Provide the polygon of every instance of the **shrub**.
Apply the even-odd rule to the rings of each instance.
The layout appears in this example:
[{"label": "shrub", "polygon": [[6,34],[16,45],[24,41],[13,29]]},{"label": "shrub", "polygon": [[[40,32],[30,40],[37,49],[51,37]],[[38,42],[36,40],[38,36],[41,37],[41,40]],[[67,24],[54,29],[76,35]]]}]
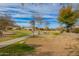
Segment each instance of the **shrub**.
[{"label": "shrub", "polygon": [[75,33],[79,33],[79,28],[76,28],[76,30],[75,28],[73,32]]},{"label": "shrub", "polygon": [[59,32],[53,32],[54,35],[59,35],[61,33]]}]

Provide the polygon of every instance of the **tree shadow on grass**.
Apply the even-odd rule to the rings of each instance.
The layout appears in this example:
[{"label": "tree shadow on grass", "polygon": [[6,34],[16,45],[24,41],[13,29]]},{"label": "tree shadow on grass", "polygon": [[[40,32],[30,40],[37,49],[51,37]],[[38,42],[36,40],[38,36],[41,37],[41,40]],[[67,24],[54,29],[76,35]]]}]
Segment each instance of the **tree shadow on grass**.
[{"label": "tree shadow on grass", "polygon": [[45,38],[43,36],[39,35],[34,35],[36,36],[32,36],[29,38]]},{"label": "tree shadow on grass", "polygon": [[27,44],[27,45],[35,48],[40,47],[43,45],[33,44]]}]

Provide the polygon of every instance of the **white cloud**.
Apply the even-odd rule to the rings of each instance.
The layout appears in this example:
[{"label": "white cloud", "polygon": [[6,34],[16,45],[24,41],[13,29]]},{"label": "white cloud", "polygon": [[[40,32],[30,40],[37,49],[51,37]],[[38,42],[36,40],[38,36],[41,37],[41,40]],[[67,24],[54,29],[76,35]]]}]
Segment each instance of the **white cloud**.
[{"label": "white cloud", "polygon": [[5,3],[7,4],[3,3],[1,4],[0,5],[0,14],[2,12],[6,13],[11,14],[12,17],[19,17],[20,18],[31,17],[32,13],[32,12],[36,12],[41,14],[42,17],[49,18],[57,18],[57,15],[49,15],[52,14],[58,14],[60,7],[60,5],[58,4],[54,4],[56,3],[52,4],[53,3],[46,4],[45,3],[41,4],[29,4],[31,3],[25,4],[24,8],[23,6],[20,5],[22,4],[16,3]]},{"label": "white cloud", "polygon": [[16,14],[12,15],[14,18],[30,18],[32,16],[29,14]]},{"label": "white cloud", "polygon": [[41,17],[48,18],[57,18],[57,16],[51,15],[45,15]]}]

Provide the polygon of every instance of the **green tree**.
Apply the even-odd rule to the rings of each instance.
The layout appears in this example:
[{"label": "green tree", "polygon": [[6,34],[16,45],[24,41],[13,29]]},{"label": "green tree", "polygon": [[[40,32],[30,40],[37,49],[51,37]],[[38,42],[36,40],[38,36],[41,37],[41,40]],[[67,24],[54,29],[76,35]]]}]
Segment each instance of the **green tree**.
[{"label": "green tree", "polygon": [[68,33],[72,27],[76,22],[78,17],[77,18],[77,13],[73,10],[71,6],[66,6],[68,7],[61,8],[59,12],[58,20],[61,24],[65,24],[65,27],[67,30]]}]

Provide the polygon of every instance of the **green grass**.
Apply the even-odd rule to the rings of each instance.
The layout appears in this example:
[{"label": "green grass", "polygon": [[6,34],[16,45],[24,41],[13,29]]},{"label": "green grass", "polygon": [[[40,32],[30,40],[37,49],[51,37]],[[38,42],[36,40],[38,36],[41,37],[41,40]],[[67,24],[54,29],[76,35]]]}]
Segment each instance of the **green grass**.
[{"label": "green grass", "polygon": [[32,54],[34,52],[35,48],[31,46],[29,46],[25,44],[24,44],[17,43],[3,48],[0,48],[0,56],[16,56],[25,55]]},{"label": "green grass", "polygon": [[54,30],[53,35],[59,35],[61,33],[57,31],[55,31]]},{"label": "green grass", "polygon": [[15,34],[9,35],[5,37],[0,38],[0,42],[9,40],[21,37],[26,36],[32,33],[31,31],[23,30],[14,30],[13,32],[17,33]]},{"label": "green grass", "polygon": [[31,32],[30,31],[22,30],[17,31],[19,30],[14,31],[17,33],[14,35],[10,35],[10,37],[16,38],[24,36],[31,34]]}]

